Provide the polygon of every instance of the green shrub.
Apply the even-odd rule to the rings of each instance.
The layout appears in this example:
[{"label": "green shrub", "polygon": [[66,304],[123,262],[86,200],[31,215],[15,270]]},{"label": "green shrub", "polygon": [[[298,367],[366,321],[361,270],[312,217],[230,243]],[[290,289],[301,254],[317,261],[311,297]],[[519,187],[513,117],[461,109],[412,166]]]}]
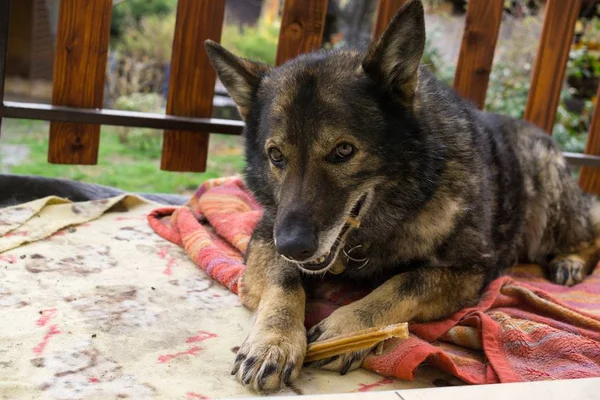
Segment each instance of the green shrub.
[{"label": "green shrub", "polygon": [[132,57],[137,60],[156,63],[165,65],[169,62],[171,57],[175,23],[176,17],[174,13],[163,16],[158,16],[154,15],[141,18],[139,22],[125,28],[124,35],[114,42],[112,47],[121,57]]},{"label": "green shrub", "polygon": [[[150,159],[160,158],[161,154],[162,140],[162,131],[150,129],[138,128],[119,127],[115,129],[118,134],[119,142],[125,145],[134,154],[138,157]],[[126,96],[122,96],[117,99],[114,104],[115,108],[122,110],[143,112],[164,113],[163,105],[164,101],[160,94],[152,93],[136,93]]]},{"label": "green shrub", "polygon": [[177,0],[123,0],[119,1],[115,1],[112,12],[111,29],[111,38],[118,39],[122,37],[128,28],[138,26],[143,18],[152,16],[163,17],[174,12],[177,5]]},{"label": "green shrub", "polygon": [[425,45],[423,56],[421,61],[423,65],[438,77],[443,82],[449,86],[452,85],[456,67],[453,65],[448,65],[442,57],[438,48],[434,45],[439,39],[442,33],[437,29],[435,29],[427,35]]},{"label": "green shrub", "polygon": [[164,101],[161,95],[156,93],[132,93],[134,94],[118,97],[114,104],[116,109],[129,111],[150,112],[154,112],[156,113],[163,112],[163,105]]},{"label": "green shrub", "polygon": [[137,93],[161,93],[165,87],[166,73],[166,66],[170,63],[175,21],[175,14],[173,13],[164,17],[152,16],[142,18],[139,23],[126,28],[123,36],[113,41],[110,66],[107,70],[105,96],[106,104],[111,107],[115,107],[114,100]]},{"label": "green shrub", "polygon": [[223,28],[222,41],[223,46],[237,55],[243,57],[269,64],[274,65],[275,61],[279,32],[280,21],[276,21],[270,24],[260,20],[256,26],[245,26],[241,28],[233,25],[227,25]]}]

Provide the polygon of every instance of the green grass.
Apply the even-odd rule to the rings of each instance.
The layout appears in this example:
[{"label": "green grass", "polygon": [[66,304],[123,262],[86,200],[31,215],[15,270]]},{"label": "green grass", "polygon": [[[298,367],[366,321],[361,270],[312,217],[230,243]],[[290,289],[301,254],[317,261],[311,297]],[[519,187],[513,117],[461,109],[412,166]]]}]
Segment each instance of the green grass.
[{"label": "green grass", "polygon": [[30,152],[28,158],[23,162],[10,168],[9,173],[65,178],[111,186],[133,192],[188,193],[194,190],[207,179],[240,173],[244,166],[241,138],[224,135],[211,134],[207,169],[206,173],[179,173],[160,171],[160,162],[161,134],[157,131],[135,129],[129,130],[127,143],[123,143],[119,138],[119,128],[111,127],[103,127],[101,137],[98,166],[86,166],[56,165],[47,163],[48,135],[48,124],[39,121],[17,120],[3,120],[1,144],[14,144],[27,146]]}]

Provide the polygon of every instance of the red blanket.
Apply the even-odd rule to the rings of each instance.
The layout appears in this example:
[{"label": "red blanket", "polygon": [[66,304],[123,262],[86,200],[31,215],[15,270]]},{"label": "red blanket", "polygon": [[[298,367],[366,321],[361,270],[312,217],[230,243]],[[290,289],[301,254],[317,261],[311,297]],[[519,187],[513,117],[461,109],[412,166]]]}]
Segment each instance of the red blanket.
[{"label": "red blanket", "polygon": [[[368,357],[362,366],[383,375],[413,380],[417,368],[424,363],[444,370],[467,382],[475,384],[594,377],[600,376],[600,267],[582,283],[570,288],[556,285],[545,280],[541,269],[533,265],[522,265],[508,271],[508,275],[492,282],[477,306],[460,311],[445,320],[432,323],[410,325],[411,336],[408,340],[388,342],[382,355]],[[150,225],[162,237],[185,248],[190,257],[199,267],[234,293],[238,293],[238,282],[244,270],[243,256],[252,232],[262,213],[261,208],[239,178],[223,178],[208,181],[201,186],[186,206],[178,208],[168,207],[155,210],[148,218]],[[310,326],[330,314],[336,308],[359,298],[362,294],[324,283],[317,298],[309,299],[306,322]]]}]

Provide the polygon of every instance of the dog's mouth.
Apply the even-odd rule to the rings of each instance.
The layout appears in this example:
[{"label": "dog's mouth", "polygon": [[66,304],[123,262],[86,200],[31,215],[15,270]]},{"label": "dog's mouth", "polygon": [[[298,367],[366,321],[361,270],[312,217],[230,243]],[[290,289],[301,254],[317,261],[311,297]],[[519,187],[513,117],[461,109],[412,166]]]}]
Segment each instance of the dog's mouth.
[{"label": "dog's mouth", "polygon": [[327,253],[311,260],[298,264],[300,268],[310,273],[321,273],[327,271],[334,263],[339,253],[344,246],[346,237],[350,230],[358,227],[362,211],[367,200],[369,193],[367,192],[362,195],[353,207],[350,213],[347,217],[346,222],[343,226],[334,243]]}]

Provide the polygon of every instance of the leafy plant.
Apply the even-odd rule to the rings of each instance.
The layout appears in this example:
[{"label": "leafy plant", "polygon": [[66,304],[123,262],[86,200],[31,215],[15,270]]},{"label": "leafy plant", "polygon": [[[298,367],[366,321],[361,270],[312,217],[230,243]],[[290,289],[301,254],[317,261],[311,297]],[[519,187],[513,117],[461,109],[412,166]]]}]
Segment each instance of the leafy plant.
[{"label": "leafy plant", "polygon": [[233,25],[227,25],[223,28],[222,39],[221,41],[224,46],[237,55],[243,57],[269,64],[274,66],[279,35],[280,20],[269,23],[261,19],[256,26],[244,26],[240,28]]},{"label": "leafy plant", "polygon": [[113,42],[107,70],[105,95],[107,106],[116,106],[112,103],[119,98],[137,93],[158,93],[162,92],[166,82],[166,68],[170,61],[174,31],[175,15],[171,14],[162,18],[155,16],[143,17],[139,23],[126,28],[123,36]]},{"label": "leafy plant", "polygon": [[111,36],[114,40],[122,38],[128,28],[135,27],[141,23],[142,19],[150,16],[163,17],[173,13],[177,5],[177,0],[116,0],[113,7],[111,25]]},{"label": "leafy plant", "polygon": [[171,56],[176,14],[172,13],[165,16],[160,16],[152,15],[141,18],[139,22],[125,28],[124,35],[113,43],[113,48],[119,55],[132,57],[139,60],[150,61],[165,64],[169,62]]},{"label": "leafy plant", "polygon": [[[150,159],[160,158],[162,145],[162,135],[161,131],[151,129],[137,128],[117,127],[116,131],[118,134],[119,142],[126,146],[134,153]],[[164,112],[163,107],[163,98],[159,94],[153,93],[136,93],[126,96],[121,96],[116,100],[114,105],[117,109],[130,111],[151,112]]]},{"label": "leafy plant", "polygon": [[440,51],[434,44],[441,38],[441,32],[437,29],[435,29],[425,37],[426,39],[423,56],[421,61],[423,65],[438,77],[438,78],[449,86],[451,87],[455,72],[455,66],[446,63],[440,53]]}]

